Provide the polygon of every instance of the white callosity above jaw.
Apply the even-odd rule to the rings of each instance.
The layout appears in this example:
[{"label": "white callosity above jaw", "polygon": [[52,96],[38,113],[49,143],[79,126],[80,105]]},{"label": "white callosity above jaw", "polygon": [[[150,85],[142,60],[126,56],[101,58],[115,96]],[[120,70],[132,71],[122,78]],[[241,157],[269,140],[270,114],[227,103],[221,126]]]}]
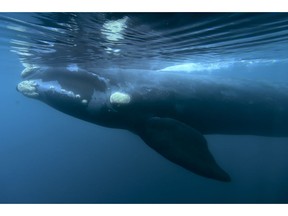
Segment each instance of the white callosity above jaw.
[{"label": "white callosity above jaw", "polygon": [[36,90],[37,83],[33,80],[26,80],[21,82],[17,85],[17,87],[18,91],[22,93],[22,94],[26,96],[35,98],[36,97],[40,94],[36,92],[37,88]]},{"label": "white callosity above jaw", "polygon": [[24,78],[28,76],[33,73],[34,70],[38,68],[37,66],[24,63],[23,64],[24,68],[25,67],[23,71],[21,73],[21,77]]},{"label": "white callosity above jaw", "polygon": [[116,92],[112,94],[111,93],[110,99],[110,103],[113,104],[126,104],[130,103],[131,99],[130,95],[125,93],[120,92]]},{"label": "white callosity above jaw", "polygon": [[22,62],[22,64],[24,67],[23,71],[21,73],[21,77],[24,79],[33,74],[39,71],[43,71],[47,68],[49,67],[41,66],[41,67],[35,64],[25,63],[27,62]]}]

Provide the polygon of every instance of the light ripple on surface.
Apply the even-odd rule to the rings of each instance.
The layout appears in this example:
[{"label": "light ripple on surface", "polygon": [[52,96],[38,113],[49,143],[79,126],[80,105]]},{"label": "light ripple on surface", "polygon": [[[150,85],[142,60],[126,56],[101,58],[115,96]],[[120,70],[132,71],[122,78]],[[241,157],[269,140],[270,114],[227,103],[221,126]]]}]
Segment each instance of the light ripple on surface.
[{"label": "light ripple on surface", "polygon": [[[190,64],[196,68],[206,70],[220,67],[218,62],[237,61],[260,59],[268,61],[287,59],[288,41],[288,13],[140,13],[24,13],[2,13],[0,17],[0,27],[1,35],[0,44],[10,43],[13,52],[18,54],[22,62],[39,65],[67,65],[73,63],[95,68],[103,68],[112,67],[138,69],[161,69],[178,65]],[[206,64],[207,68],[201,67]]]}]

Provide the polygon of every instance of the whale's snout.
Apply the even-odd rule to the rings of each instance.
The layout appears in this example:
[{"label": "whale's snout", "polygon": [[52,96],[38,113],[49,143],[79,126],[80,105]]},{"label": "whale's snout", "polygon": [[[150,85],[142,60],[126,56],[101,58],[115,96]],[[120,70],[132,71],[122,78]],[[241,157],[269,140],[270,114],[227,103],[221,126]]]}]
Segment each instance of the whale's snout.
[{"label": "whale's snout", "polygon": [[16,86],[16,90],[26,96],[29,97],[35,98],[39,96],[39,93],[37,91],[37,82],[34,80],[26,80],[21,82]]}]

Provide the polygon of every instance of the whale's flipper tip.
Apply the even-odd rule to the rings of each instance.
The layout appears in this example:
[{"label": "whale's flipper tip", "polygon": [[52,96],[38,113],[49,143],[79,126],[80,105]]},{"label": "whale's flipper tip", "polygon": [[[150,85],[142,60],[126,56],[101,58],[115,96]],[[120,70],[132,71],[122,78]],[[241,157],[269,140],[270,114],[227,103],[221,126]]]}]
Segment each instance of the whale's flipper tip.
[{"label": "whale's flipper tip", "polygon": [[230,176],[218,165],[208,148],[207,142],[203,135],[191,127],[174,119],[153,117],[154,118],[149,118],[139,134],[144,141],[151,147],[163,156],[169,160],[199,175],[209,178],[225,182],[230,182],[231,180]]}]

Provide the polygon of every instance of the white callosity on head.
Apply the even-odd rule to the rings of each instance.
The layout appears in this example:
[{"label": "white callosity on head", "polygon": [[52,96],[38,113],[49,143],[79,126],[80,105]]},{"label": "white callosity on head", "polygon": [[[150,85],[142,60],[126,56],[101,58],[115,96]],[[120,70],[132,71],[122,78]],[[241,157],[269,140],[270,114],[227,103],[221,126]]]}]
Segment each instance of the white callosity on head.
[{"label": "white callosity on head", "polygon": [[34,70],[35,69],[39,68],[35,65],[33,65],[26,63],[22,63],[25,68],[24,69],[21,73],[21,77],[25,78],[26,77],[31,74]]},{"label": "white callosity on head", "polygon": [[130,95],[125,93],[120,92],[116,92],[112,94],[111,93],[110,99],[110,103],[115,104],[126,104],[130,103],[131,99]]},{"label": "white callosity on head", "polygon": [[112,21],[108,21],[103,24],[103,29],[102,27],[101,32],[107,39],[107,40],[112,41],[118,41],[124,38],[123,36],[123,32],[127,27],[126,23],[128,19],[128,17],[124,17],[124,18]]},{"label": "white callosity on head", "polygon": [[39,95],[36,91],[36,85],[37,85],[35,81],[31,80],[25,80],[27,81],[23,81],[18,84],[17,89],[26,96],[31,97],[37,97]]}]

